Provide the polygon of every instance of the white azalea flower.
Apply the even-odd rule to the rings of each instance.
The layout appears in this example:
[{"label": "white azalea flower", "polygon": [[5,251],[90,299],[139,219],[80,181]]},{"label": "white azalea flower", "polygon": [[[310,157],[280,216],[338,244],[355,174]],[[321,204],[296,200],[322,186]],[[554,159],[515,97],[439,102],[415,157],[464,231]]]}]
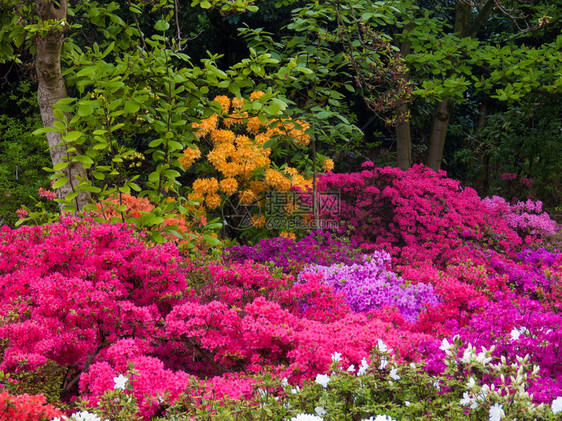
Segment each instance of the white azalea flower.
[{"label": "white azalea flower", "polygon": [[446,352],[452,348],[452,343],[451,345],[445,337],[442,342],[440,347],[438,348]]},{"label": "white azalea flower", "polygon": [[117,377],[113,378],[114,382],[115,382],[114,389],[117,390],[125,390],[126,387],[125,386],[128,381],[128,378],[122,374],[121,374]]},{"label": "white azalea flower", "polygon": [[496,404],[491,407],[490,406],[489,415],[489,421],[501,421],[502,417],[506,416],[502,408],[502,405],[501,405],[497,403]]},{"label": "white azalea flower", "polygon": [[71,420],[76,421],[101,421],[101,419],[98,415],[90,413],[87,411],[79,411],[81,412],[74,413],[71,418]]},{"label": "white azalea flower", "polygon": [[315,382],[325,388],[326,388],[331,379],[329,375],[322,374],[318,374],[315,380]]},{"label": "white azalea flower", "polygon": [[383,353],[389,352],[389,350],[388,348],[381,339],[378,339],[378,342],[377,347],[380,352]]},{"label": "white azalea flower", "polygon": [[366,373],[369,366],[366,360],[366,358],[363,358],[360,366],[357,373],[357,376],[361,376],[365,374]]},{"label": "white azalea flower", "polygon": [[307,414],[299,414],[296,416],[291,418],[290,421],[322,421],[324,420],[320,417],[315,415]]},{"label": "white azalea flower", "polygon": [[385,369],[388,364],[388,359],[386,357],[382,357],[381,360],[379,367],[379,370],[381,370]]},{"label": "white azalea flower", "polygon": [[323,416],[327,414],[327,412],[324,407],[318,406],[316,408],[315,406],[315,411],[319,416]]},{"label": "white azalea flower", "polygon": [[510,331],[510,336],[512,341],[518,340],[521,335],[527,332],[527,328],[523,326],[519,327],[521,328],[515,328],[515,326],[511,332]]},{"label": "white azalea flower", "polygon": [[463,397],[460,401],[460,403],[463,407],[464,406],[470,405],[470,408],[473,409],[477,408],[478,406],[474,398],[471,397],[468,392],[464,392]]},{"label": "white azalea flower", "polygon": [[476,361],[477,361],[484,365],[491,361],[492,359],[491,357],[487,357],[485,353],[484,352],[480,352],[476,357]]},{"label": "white azalea flower", "polygon": [[401,378],[397,373],[397,368],[392,368],[389,375],[392,379],[397,381],[401,379]]},{"label": "white azalea flower", "polygon": [[559,396],[553,401],[551,406],[552,410],[553,413],[556,414],[562,412],[562,396]]},{"label": "white azalea flower", "polygon": [[332,362],[337,363],[341,361],[342,354],[338,352],[334,352],[331,356],[332,360]]},{"label": "white azalea flower", "polygon": [[465,349],[463,353],[463,357],[460,360],[466,364],[468,364],[474,360],[476,355],[475,354],[473,349],[471,345],[469,344],[467,348]]},{"label": "white azalea flower", "polygon": [[360,420],[363,421],[396,421],[396,420],[386,415],[378,415],[375,417],[369,417],[371,418]]},{"label": "white azalea flower", "polygon": [[356,370],[354,365],[353,364],[349,366],[347,370],[349,372],[355,372]]}]

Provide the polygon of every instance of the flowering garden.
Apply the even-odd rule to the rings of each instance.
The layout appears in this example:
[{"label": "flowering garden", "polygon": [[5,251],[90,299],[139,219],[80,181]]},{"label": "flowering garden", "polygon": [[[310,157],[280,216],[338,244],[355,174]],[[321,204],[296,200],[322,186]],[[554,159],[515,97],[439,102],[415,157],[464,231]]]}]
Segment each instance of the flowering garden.
[{"label": "flowering garden", "polygon": [[257,421],[562,420],[562,182],[562,108],[560,7],[550,1],[294,0],[117,0],[111,1],[1,0],[0,9],[0,421]]},{"label": "flowering garden", "polygon": [[49,224],[0,229],[0,382],[0,419],[146,420],[151,419],[399,420],[404,419],[556,419],[562,411],[561,323],[562,255],[556,247],[558,227],[536,200],[511,204],[499,197],[481,199],[475,191],[420,165],[406,171],[391,167],[377,168],[367,161],[359,173],[326,173],[318,178],[318,191],[339,191],[339,208],[320,209],[320,219],[338,219],[338,228],[303,232],[296,238],[265,238],[252,245],[231,245],[214,254],[210,248],[187,252],[175,240],[156,245],[125,223],[99,223],[94,214],[78,217],[65,216]]}]

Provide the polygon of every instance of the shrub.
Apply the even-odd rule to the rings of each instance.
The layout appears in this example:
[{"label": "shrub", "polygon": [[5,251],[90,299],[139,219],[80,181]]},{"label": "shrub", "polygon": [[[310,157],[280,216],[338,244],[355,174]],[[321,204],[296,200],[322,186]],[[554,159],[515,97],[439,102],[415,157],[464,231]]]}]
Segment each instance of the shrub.
[{"label": "shrub", "polygon": [[381,247],[414,247],[428,258],[443,256],[468,241],[498,249],[507,252],[513,252],[521,243],[521,239],[514,230],[510,228],[505,220],[491,213],[472,188],[462,188],[459,182],[445,177],[445,171],[435,172],[418,164],[407,171],[389,167],[366,169],[358,173],[324,175],[319,178],[318,187],[321,191],[338,191],[341,198],[341,208],[336,211],[327,211],[322,214],[324,218],[340,221],[340,233],[348,232],[352,239],[365,246],[375,244]]}]

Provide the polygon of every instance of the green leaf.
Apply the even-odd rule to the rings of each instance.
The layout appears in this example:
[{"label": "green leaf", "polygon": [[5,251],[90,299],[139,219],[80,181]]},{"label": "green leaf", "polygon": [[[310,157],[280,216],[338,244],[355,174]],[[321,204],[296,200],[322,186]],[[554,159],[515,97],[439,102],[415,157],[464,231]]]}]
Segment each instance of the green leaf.
[{"label": "green leaf", "polygon": [[126,183],[130,186],[130,188],[137,192],[140,192],[142,190],[140,186],[137,184],[133,182],[128,182],[130,183]]},{"label": "green leaf", "polygon": [[41,135],[50,132],[54,131],[55,129],[51,127],[42,127],[32,132],[32,135]]},{"label": "green leaf", "polygon": [[89,168],[94,162],[91,158],[85,155],[78,155],[73,157],[72,156],[72,161],[75,162],[81,162],[84,166],[85,168]]},{"label": "green leaf", "polygon": [[90,115],[93,113],[94,109],[90,104],[80,104],[78,107],[78,112],[77,110],[78,115],[83,117],[86,116]]},{"label": "green leaf", "polygon": [[127,101],[125,104],[125,111],[130,114],[134,114],[137,113],[140,108],[140,106],[135,102],[131,101]]},{"label": "green leaf", "polygon": [[82,132],[76,131],[71,131],[64,135],[63,138],[64,140],[70,142],[72,142],[78,140],[83,134]]},{"label": "green leaf", "polygon": [[[106,49],[102,55],[101,58],[103,58],[110,54],[112,50],[113,50],[115,46],[115,42],[112,42]],[[123,22],[122,20],[121,22]]]},{"label": "green leaf", "polygon": [[166,31],[170,27],[169,23],[163,20],[158,20],[155,25],[154,28],[158,31]]},{"label": "green leaf", "polygon": [[57,164],[53,167],[54,172],[55,171],[60,171],[68,166],[70,164],[67,162],[61,162]]},{"label": "green leaf", "polygon": [[180,176],[181,174],[177,171],[172,169],[168,169],[163,172],[163,173],[166,177],[171,178],[176,178]]},{"label": "green leaf", "polygon": [[86,187],[81,187],[81,190],[91,192],[96,194],[101,192],[101,189],[97,187],[93,186],[84,186]]},{"label": "green leaf", "polygon": [[150,142],[148,146],[151,148],[155,148],[159,146],[164,143],[164,140],[159,138]]},{"label": "green leaf", "polygon": [[212,5],[209,1],[205,0],[200,3],[200,7],[204,9],[209,9],[213,6]]},{"label": "green leaf", "polygon": [[76,192],[69,193],[65,198],[65,200],[73,200],[77,197],[79,192],[75,191]]},{"label": "green leaf", "polygon": [[263,149],[267,149],[271,147],[273,144],[277,142],[277,139],[273,138],[271,138],[264,143],[262,147]]},{"label": "green leaf", "polygon": [[204,227],[206,229],[212,230],[217,229],[221,229],[223,225],[222,223],[218,222],[217,223],[213,223],[209,224]]},{"label": "green leaf", "polygon": [[94,66],[88,66],[79,71],[76,75],[78,77],[84,77],[91,76],[95,73],[96,69],[96,67]]},{"label": "green leaf", "polygon": [[185,239],[185,237],[176,231],[175,230],[167,229],[166,232],[172,235],[177,238],[181,239]]},{"label": "green leaf", "polygon": [[175,141],[170,141],[168,142],[168,146],[171,150],[175,150],[175,151],[179,150],[183,150],[184,149],[183,145],[179,142]]},{"label": "green leaf", "polygon": [[219,246],[222,244],[220,240],[209,235],[205,235],[204,233],[203,237],[208,244],[215,247]]},{"label": "green leaf", "polygon": [[160,177],[160,173],[156,171],[153,172],[148,175],[148,180],[153,183],[157,183],[158,182]]},{"label": "green leaf", "polygon": [[238,98],[242,97],[241,96],[241,94],[240,87],[235,83],[231,83],[228,87],[229,91],[233,94]]},{"label": "green leaf", "polygon": [[52,186],[53,189],[57,189],[63,186],[68,182],[68,178],[67,177],[63,177],[55,181],[55,182]]}]

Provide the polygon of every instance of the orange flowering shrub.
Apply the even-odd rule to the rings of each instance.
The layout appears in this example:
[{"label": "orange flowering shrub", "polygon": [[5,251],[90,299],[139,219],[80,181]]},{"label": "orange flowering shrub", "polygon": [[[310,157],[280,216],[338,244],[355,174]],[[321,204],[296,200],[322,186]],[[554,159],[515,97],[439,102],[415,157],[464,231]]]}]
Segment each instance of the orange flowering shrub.
[{"label": "orange flowering shrub", "polygon": [[[216,113],[198,123],[191,124],[198,139],[209,147],[206,158],[215,171],[214,176],[206,178],[202,177],[196,179],[192,185],[192,190],[187,199],[200,201],[204,209],[218,209],[225,198],[234,195],[241,205],[264,204],[264,193],[270,191],[288,192],[294,187],[306,192],[312,185],[312,180],[299,173],[297,169],[287,166],[280,170],[274,168],[270,157],[272,150],[265,144],[271,139],[283,136],[298,145],[305,146],[309,144],[311,139],[307,132],[309,125],[305,122],[298,120],[294,121],[289,118],[282,118],[265,121],[242,110],[245,103],[254,101],[262,96],[264,92],[253,92],[248,100],[218,95],[214,100],[220,104],[222,113]],[[186,171],[204,155],[198,146],[190,145],[179,159]],[[266,220],[257,216],[251,219],[256,227],[264,227]],[[326,160],[323,167],[328,171],[333,168],[333,161]]]},{"label": "orange flowering shrub", "polygon": [[[96,205],[100,216],[109,221],[113,218],[140,218],[145,214],[150,212],[156,207],[146,198],[141,198],[123,193],[119,196],[111,196]],[[176,231],[182,234],[193,234],[196,245],[201,246],[202,242],[201,234],[198,232],[206,223],[206,217],[200,211],[193,215],[192,220],[188,220],[186,216],[176,213],[171,213],[172,216],[164,218],[161,229],[172,226],[177,226]],[[168,234],[164,234],[167,240],[175,242],[179,245],[185,245],[189,242]],[[117,209],[123,205],[127,208],[122,212]]]}]

